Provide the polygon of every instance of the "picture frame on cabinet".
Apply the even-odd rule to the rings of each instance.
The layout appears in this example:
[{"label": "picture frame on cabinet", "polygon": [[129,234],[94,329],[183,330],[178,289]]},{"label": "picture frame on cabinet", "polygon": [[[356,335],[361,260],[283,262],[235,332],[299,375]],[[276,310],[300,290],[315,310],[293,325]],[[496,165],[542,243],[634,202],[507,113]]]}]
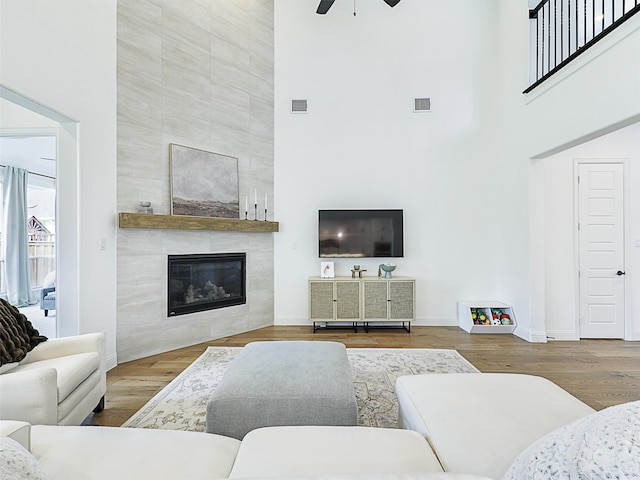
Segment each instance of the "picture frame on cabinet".
[{"label": "picture frame on cabinet", "polygon": [[334,262],[321,262],[321,271],[320,276],[323,278],[334,278],[335,272],[334,266]]}]

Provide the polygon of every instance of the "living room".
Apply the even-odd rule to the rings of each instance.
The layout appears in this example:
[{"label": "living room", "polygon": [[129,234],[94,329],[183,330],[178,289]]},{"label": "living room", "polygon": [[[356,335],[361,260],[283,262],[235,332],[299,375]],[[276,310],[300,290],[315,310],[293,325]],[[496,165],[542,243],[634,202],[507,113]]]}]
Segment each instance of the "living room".
[{"label": "living room", "polygon": [[[517,335],[530,341],[577,339],[574,229],[572,171],[574,157],[627,158],[627,185],[637,184],[637,144],[633,142],[639,110],[635,93],[637,17],[626,23],[540,89],[527,95],[529,38],[526,2],[399,3],[393,10],[374,2],[354,7],[339,1],[324,17],[303,2],[279,2],[275,5],[215,3],[211,15],[223,28],[210,32],[220,49],[209,51],[206,72],[192,72],[203,54],[189,35],[202,34],[202,7],[195,3],[177,5],[86,3],[70,12],[50,6],[3,1],[3,85],[65,116],[59,116],[59,295],[57,315],[60,336],[91,331],[107,331],[108,365],[267,325],[307,324],[307,277],[318,274],[316,223],[319,208],[403,208],[406,216],[406,253],[396,273],[417,278],[416,325],[456,325],[456,301],[467,299],[497,299],[513,305],[518,318]],[[258,190],[270,197],[270,218],[281,223],[277,234],[128,231],[117,228],[116,213],[135,210],[140,201],[150,201],[156,213],[169,213],[168,144],[173,142],[238,157],[240,197]],[[166,317],[164,300],[155,298],[167,282],[150,283],[146,278],[164,279],[165,253],[242,248],[256,255],[248,305],[238,313],[194,314],[188,326]],[[626,189],[625,267],[630,273],[640,261],[634,239],[638,237],[637,192]],[[626,281],[625,339],[639,339],[638,281],[629,274]],[[432,112],[413,113],[413,97],[431,97]],[[308,98],[308,114],[290,114],[291,99]],[[209,71],[222,77],[210,93],[202,84]],[[337,275],[345,275],[351,262],[337,262]],[[379,33],[383,27],[395,40],[389,43]],[[597,92],[586,106],[583,92]],[[370,272],[378,265],[361,262]],[[304,24],[304,43],[298,39]]]},{"label": "living room", "polygon": [[[519,322],[514,334],[530,343],[580,339],[576,225],[575,170],[579,159],[624,164],[624,281],[624,341],[640,340],[640,278],[632,273],[640,268],[640,193],[631,187],[640,184],[640,97],[637,92],[640,21],[638,14],[531,93],[522,94],[530,84],[530,27],[527,0],[402,1],[391,10],[383,1],[354,2],[337,0],[327,15],[316,15],[317,1],[68,1],[3,0],[0,10],[0,80],[2,99],[38,114],[3,118],[1,129],[38,129],[37,115],[55,119],[58,126],[58,337],[105,331],[107,367],[273,325],[310,327],[307,298],[308,277],[320,274],[317,246],[317,210],[328,208],[399,208],[405,213],[405,257],[397,259],[397,274],[416,278],[416,326],[456,327],[458,300],[500,300],[512,305]],[[150,201],[156,214],[170,214],[170,148],[171,142],[237,158],[240,199],[257,192],[268,199],[268,220],[279,222],[278,233],[178,231],[118,228],[118,212],[135,212],[141,201]],[[172,318],[166,316],[167,254],[246,251],[248,304]],[[353,260],[337,259],[336,275],[349,275]],[[414,98],[430,98],[429,112],[413,112]],[[373,276],[380,261],[365,258],[358,262]],[[292,113],[292,100],[307,100],[307,113]]]}]

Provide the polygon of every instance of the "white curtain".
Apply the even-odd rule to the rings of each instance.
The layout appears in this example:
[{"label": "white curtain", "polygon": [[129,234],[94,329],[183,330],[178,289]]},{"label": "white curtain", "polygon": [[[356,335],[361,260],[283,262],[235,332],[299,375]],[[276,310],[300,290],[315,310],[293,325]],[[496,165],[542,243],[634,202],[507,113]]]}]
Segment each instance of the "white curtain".
[{"label": "white curtain", "polygon": [[4,218],[3,233],[4,239],[3,244],[6,269],[7,293],[9,303],[17,307],[25,306],[37,303],[37,300],[32,292],[30,276],[27,223],[27,190],[28,170],[8,166],[4,168],[3,191],[3,206]]}]

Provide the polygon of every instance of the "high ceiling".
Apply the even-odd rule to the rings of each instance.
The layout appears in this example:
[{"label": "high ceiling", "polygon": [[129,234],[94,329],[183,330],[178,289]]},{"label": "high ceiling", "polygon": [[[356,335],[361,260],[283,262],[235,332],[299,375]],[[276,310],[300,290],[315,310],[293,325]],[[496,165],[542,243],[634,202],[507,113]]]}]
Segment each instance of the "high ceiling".
[{"label": "high ceiling", "polygon": [[20,167],[46,177],[56,178],[56,140],[55,133],[58,127],[58,123],[35,112],[16,104],[9,100],[0,97],[0,109],[2,113],[0,127],[0,164]]},{"label": "high ceiling", "polygon": [[55,178],[56,174],[56,140],[55,136],[12,135],[10,136],[2,135],[0,138],[0,164],[14,166],[27,169],[29,172],[50,177]]}]

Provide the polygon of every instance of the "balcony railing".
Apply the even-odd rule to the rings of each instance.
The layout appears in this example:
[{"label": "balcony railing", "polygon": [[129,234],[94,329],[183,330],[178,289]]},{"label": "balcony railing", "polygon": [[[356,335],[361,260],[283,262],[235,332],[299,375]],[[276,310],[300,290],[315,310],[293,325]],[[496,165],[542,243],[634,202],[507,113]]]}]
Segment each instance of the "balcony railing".
[{"label": "balcony railing", "polygon": [[529,92],[640,11],[640,0],[542,0],[529,14],[531,25],[531,85],[523,93]]}]

